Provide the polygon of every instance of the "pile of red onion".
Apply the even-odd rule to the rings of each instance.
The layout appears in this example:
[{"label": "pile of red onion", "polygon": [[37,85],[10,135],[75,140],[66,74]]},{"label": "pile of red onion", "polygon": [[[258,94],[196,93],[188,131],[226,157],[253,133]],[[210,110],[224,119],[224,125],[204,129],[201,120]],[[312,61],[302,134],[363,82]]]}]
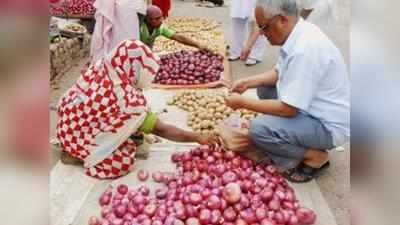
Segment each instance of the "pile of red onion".
[{"label": "pile of red onion", "polygon": [[[218,148],[214,149],[208,146],[201,146],[184,153],[176,153],[172,155],[172,161],[176,163],[178,169],[176,173],[154,172],[151,177],[158,182],[165,183],[163,187],[156,189],[154,195],[150,195],[149,187],[143,186],[136,189],[130,189],[124,184],[118,185],[114,193],[111,186],[101,195],[99,202],[102,208],[100,217],[91,217],[88,225],[203,225],[217,224],[230,225],[306,225],[315,223],[316,216],[312,210],[300,206],[296,199],[294,191],[272,165],[254,165],[252,161],[242,157],[230,151],[224,151]],[[138,179],[145,180],[150,176],[145,170],[138,173]]]},{"label": "pile of red onion", "polygon": [[50,14],[55,16],[60,15],[68,14],[71,15],[80,15],[84,16],[89,15],[94,15],[95,11],[93,4],[95,0],[50,0]]},{"label": "pile of red onion", "polygon": [[92,15],[95,13],[95,9],[93,5],[93,4],[95,0],[69,0],[67,6],[67,10],[70,14],[77,15]]},{"label": "pile of red onion", "polygon": [[223,57],[222,55],[206,51],[189,51],[184,50],[173,53],[160,56],[160,68],[154,80],[154,83],[170,85],[191,85],[204,84],[220,80],[220,76],[224,69],[223,64]]}]

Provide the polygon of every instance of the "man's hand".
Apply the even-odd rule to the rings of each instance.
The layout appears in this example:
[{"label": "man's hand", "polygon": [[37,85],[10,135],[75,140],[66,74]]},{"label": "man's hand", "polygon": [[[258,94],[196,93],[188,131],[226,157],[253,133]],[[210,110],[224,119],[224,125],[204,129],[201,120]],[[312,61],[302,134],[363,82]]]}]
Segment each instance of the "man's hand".
[{"label": "man's hand", "polygon": [[241,54],[240,59],[244,61],[245,59],[246,61],[249,56],[251,51],[251,48],[245,47],[241,52]]},{"label": "man's hand", "polygon": [[235,92],[241,94],[247,90],[248,88],[248,87],[245,81],[243,80],[238,80],[234,82],[230,90],[231,92]]},{"label": "man's hand", "polygon": [[225,104],[235,110],[239,108],[243,108],[244,104],[244,102],[245,98],[240,95],[236,93],[233,93],[225,98]]},{"label": "man's hand", "polygon": [[204,145],[213,145],[219,143],[219,139],[218,139],[217,135],[213,135],[207,134],[209,135],[200,135],[199,133],[197,140],[198,143]]}]

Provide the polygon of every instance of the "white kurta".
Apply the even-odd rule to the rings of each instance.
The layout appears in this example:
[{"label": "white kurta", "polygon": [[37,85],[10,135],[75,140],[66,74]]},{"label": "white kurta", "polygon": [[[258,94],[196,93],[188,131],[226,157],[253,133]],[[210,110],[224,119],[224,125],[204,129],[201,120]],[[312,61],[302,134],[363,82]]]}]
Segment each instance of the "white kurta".
[{"label": "white kurta", "polygon": [[[231,2],[230,15],[232,19],[232,34],[233,40],[230,49],[230,55],[234,57],[239,57],[242,50],[243,46],[249,35],[249,31],[251,30],[251,25],[254,20],[254,12],[257,0],[232,0]],[[250,53],[249,58],[254,59],[261,61],[263,57],[266,47],[267,41],[264,36],[259,36]]]},{"label": "white kurta", "polygon": [[336,0],[299,0],[299,8],[302,9],[313,9],[312,13],[311,13],[307,19],[307,21],[315,24],[321,27],[327,26],[334,22],[336,16],[335,13],[335,8]]},{"label": "white kurta", "polygon": [[95,13],[96,23],[92,40],[91,53],[93,63],[104,57],[107,54],[122,41],[128,39],[139,39],[139,19],[137,13],[145,14],[147,5],[146,0],[96,0],[94,5],[96,9],[96,15]]}]

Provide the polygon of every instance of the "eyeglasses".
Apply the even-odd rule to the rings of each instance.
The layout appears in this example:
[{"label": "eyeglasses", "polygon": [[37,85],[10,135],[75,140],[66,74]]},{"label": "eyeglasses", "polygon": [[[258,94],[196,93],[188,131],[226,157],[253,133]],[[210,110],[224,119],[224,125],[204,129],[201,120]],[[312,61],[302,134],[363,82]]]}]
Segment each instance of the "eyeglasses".
[{"label": "eyeglasses", "polygon": [[267,31],[270,27],[274,21],[274,19],[279,17],[281,15],[277,15],[275,16],[274,16],[271,18],[269,23],[262,25],[258,25],[258,28],[261,29],[259,30],[263,32],[267,32]]}]

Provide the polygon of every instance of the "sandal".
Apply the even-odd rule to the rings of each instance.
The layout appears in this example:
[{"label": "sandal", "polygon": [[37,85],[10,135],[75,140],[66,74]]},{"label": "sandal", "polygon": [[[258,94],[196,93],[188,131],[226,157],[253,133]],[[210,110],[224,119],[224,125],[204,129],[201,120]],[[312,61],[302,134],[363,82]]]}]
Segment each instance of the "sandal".
[{"label": "sandal", "polygon": [[305,183],[310,181],[316,177],[321,171],[329,167],[330,166],[330,162],[328,160],[327,162],[323,164],[320,168],[317,168],[311,167],[303,163],[300,164],[297,168],[286,171],[283,175],[285,178],[291,182],[296,183]]}]

